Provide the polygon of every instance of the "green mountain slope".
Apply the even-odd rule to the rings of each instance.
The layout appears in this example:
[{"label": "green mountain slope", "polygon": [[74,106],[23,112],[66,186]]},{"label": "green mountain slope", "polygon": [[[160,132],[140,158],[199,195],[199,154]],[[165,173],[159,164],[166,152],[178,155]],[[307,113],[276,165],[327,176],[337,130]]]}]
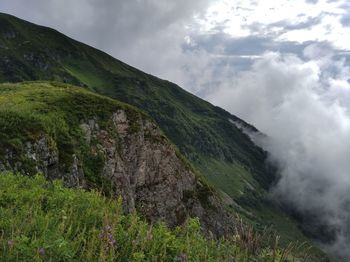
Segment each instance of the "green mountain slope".
[{"label": "green mountain slope", "polygon": [[183,224],[190,217],[198,217],[205,231],[211,231],[215,236],[230,235],[234,233],[235,218],[226,210],[217,194],[191,166],[164,135],[150,117],[131,106],[89,91],[83,88],[57,82],[42,82],[34,81],[15,84],[0,84],[0,172],[7,171],[17,172],[31,176],[41,172],[48,180],[61,179],[67,187],[93,189],[115,198],[122,196],[125,212],[138,211],[148,221],[154,223],[161,221],[172,227]]},{"label": "green mountain slope", "polygon": [[[242,170],[242,179],[247,179],[246,172],[254,178],[251,182],[259,181],[258,186],[266,189],[270,182],[274,179],[273,174],[267,171],[264,163],[265,153],[253,144],[248,137],[232,124],[229,120],[244,122],[229,113],[198,98],[171,83],[146,74],[123,63],[109,56],[102,52],[70,39],[51,29],[34,25],[6,15],[0,15],[0,53],[1,57],[0,74],[2,82],[16,82],[26,80],[57,80],[85,86],[96,92],[136,106],[150,114],[156,121],[167,135],[179,148],[182,153],[203,171],[207,170],[208,163],[215,166],[219,163],[225,163],[226,167],[231,165],[235,174],[238,170]],[[219,183],[221,174],[226,171],[217,170],[215,174],[207,174],[208,177],[216,177],[212,181]]]},{"label": "green mountain slope", "polygon": [[222,109],[214,106],[207,102],[185,91],[176,85],[140,71],[123,63],[100,51],[71,39],[52,29],[35,25],[6,14],[0,14],[0,82],[15,82],[27,80],[52,80],[65,82],[82,86],[90,90],[133,105],[147,112],[158,124],[169,138],[190,161],[208,180],[213,186],[222,191],[228,206],[258,226],[273,225],[286,241],[291,239],[305,240],[302,234],[298,229],[296,223],[266,200],[266,194],[269,187],[275,178],[274,172],[265,163],[266,153],[259,148],[233,123],[237,122],[249,129],[256,131],[253,127]]}]

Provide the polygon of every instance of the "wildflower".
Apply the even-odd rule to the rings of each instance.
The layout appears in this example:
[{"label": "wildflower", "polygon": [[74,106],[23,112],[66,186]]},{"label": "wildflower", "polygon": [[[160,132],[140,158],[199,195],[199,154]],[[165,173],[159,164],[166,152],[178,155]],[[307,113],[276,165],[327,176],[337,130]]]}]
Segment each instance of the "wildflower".
[{"label": "wildflower", "polygon": [[112,229],[111,226],[108,225],[104,227],[99,235],[100,238],[104,241],[110,246],[115,246],[116,242],[112,233]]},{"label": "wildflower", "polygon": [[188,257],[186,253],[182,253],[176,257],[175,260],[175,261],[179,261],[184,262],[188,261]]},{"label": "wildflower", "polygon": [[149,242],[150,241],[153,239],[152,229],[154,228],[151,226],[149,230],[148,229],[146,238]]},{"label": "wildflower", "polygon": [[38,252],[40,256],[44,256],[45,254],[45,249],[43,248],[39,248]]},{"label": "wildflower", "polygon": [[7,243],[10,248],[13,248],[15,243],[14,240],[8,240],[8,242]]}]

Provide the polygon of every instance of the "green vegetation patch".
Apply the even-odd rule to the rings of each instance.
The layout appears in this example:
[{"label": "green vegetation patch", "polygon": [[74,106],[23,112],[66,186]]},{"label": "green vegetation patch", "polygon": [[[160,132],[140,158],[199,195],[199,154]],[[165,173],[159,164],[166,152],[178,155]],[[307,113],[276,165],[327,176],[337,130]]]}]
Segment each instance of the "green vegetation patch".
[{"label": "green vegetation patch", "polygon": [[170,261],[275,261],[300,261],[308,254],[299,254],[294,259],[292,248],[281,250],[276,245],[276,240],[269,244],[251,230],[239,225],[238,233],[230,239],[215,240],[206,238],[200,231],[200,225],[197,219],[190,219],[184,226],[171,230],[162,224],[150,225],[141,220],[136,213],[127,215],[123,214],[121,200],[116,201],[104,197],[97,192],[87,192],[81,189],[75,190],[65,188],[59,181],[49,182],[42,176],[28,177],[8,173],[0,175],[0,249],[1,261]]},{"label": "green vegetation patch", "polygon": [[[53,149],[58,150],[61,168],[68,169],[72,164],[74,153],[85,163],[84,168],[89,179],[95,184],[101,186],[102,182],[98,175],[101,173],[103,160],[100,155],[92,156],[89,148],[86,144],[80,124],[94,118],[102,129],[110,130],[110,116],[119,109],[124,109],[131,119],[137,118],[148,117],[146,115],[131,106],[116,101],[90,92],[82,88],[76,87],[61,83],[41,82],[26,82],[19,84],[0,84],[0,147],[10,149],[14,151],[14,156],[16,161],[25,162],[24,149],[25,143],[37,141],[39,138],[46,137]],[[0,152],[0,159],[5,158],[6,150]],[[139,122],[134,121],[133,128],[134,130]],[[29,173],[34,174],[35,170],[31,169]]]}]

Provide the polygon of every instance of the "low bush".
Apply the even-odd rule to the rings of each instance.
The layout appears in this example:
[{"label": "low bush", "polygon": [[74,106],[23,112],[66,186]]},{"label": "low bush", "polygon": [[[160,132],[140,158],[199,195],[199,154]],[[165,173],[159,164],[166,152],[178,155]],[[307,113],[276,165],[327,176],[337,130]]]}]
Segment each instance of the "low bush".
[{"label": "low bush", "polygon": [[[115,200],[103,196],[98,192],[94,191],[90,192],[80,189],[67,189],[58,181],[49,182],[42,176],[30,177],[6,173],[0,175],[0,251],[1,261],[286,261],[290,253],[286,256],[284,251],[275,246],[271,248],[253,239],[260,237],[245,230],[242,223],[236,235],[230,239],[211,239],[201,234],[200,225],[197,219],[190,219],[183,226],[170,230],[164,224],[151,225],[141,220],[137,213],[123,214],[121,199]],[[249,242],[254,244],[253,249]]]}]

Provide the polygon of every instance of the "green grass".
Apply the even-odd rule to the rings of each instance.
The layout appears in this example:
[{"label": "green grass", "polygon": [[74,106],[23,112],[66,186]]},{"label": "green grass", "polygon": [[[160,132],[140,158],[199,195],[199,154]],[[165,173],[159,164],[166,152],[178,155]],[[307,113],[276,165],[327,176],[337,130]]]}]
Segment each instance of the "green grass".
[{"label": "green grass", "polygon": [[[0,162],[6,163],[6,149],[12,150],[15,157],[12,161],[12,167],[18,162],[24,163],[20,172],[31,175],[36,174],[35,165],[41,164],[29,159],[25,153],[25,146],[27,142],[36,142],[40,138],[45,137],[54,151],[58,151],[60,172],[69,173],[73,162],[73,154],[79,159],[84,172],[84,176],[89,182],[88,186],[104,190],[105,194],[110,194],[112,189],[111,182],[102,176],[105,161],[103,156],[91,151],[91,147],[87,144],[80,124],[94,119],[100,128],[108,131],[112,137],[118,139],[118,135],[114,130],[111,115],[121,109],[125,111],[130,122],[128,133],[140,132],[142,123],[138,120],[153,121],[149,116],[134,107],[86,90],[86,89],[56,82],[42,82],[26,82],[14,84],[0,84],[0,149]],[[185,167],[195,173],[203,186],[201,189],[208,194],[199,198],[204,200],[215,193],[215,190],[209,187],[202,177],[181,154],[177,151],[177,157],[181,160]],[[146,133],[145,138],[154,143],[172,144],[163,133],[156,137]]]},{"label": "green grass", "polygon": [[225,162],[203,157],[202,163],[200,171],[204,174],[211,174],[206,177],[214,186],[221,189],[225,192],[233,199],[237,200],[248,190],[254,190],[257,195],[261,195],[265,193],[262,191],[260,186],[254,178],[251,172],[239,163],[235,162]]},{"label": "green grass", "polygon": [[237,234],[229,239],[209,239],[201,233],[198,219],[190,219],[181,227],[171,230],[162,224],[150,225],[141,220],[136,213],[125,215],[122,211],[122,205],[121,200],[112,200],[104,197],[96,191],[88,192],[81,189],[74,190],[63,187],[62,183],[57,181],[49,182],[42,176],[28,177],[8,173],[0,175],[0,247],[1,261],[218,261],[301,261],[307,257],[308,253],[299,253],[298,248],[279,249],[275,241],[263,241],[263,237],[246,228],[242,224],[238,224]]},{"label": "green grass", "polygon": [[[81,88],[59,83],[39,82],[27,82],[19,84],[0,84],[0,148],[12,149],[17,160],[24,162],[28,160],[24,153],[25,143],[35,141],[39,138],[45,137],[50,141],[53,148],[58,151],[61,169],[69,168],[73,162],[73,153],[82,160],[85,176],[95,185],[101,186],[102,183],[100,174],[103,166],[102,164],[103,160],[98,156],[92,156],[85,141],[83,132],[80,127],[81,123],[95,118],[101,128],[109,129],[111,115],[119,109],[124,109],[130,119],[141,118],[149,119],[148,116],[133,107],[93,93]],[[28,166],[23,167],[25,172],[33,175],[36,171]],[[5,157],[6,151],[1,149],[0,154],[0,161]],[[138,121],[133,121],[133,128],[138,125]]]}]

